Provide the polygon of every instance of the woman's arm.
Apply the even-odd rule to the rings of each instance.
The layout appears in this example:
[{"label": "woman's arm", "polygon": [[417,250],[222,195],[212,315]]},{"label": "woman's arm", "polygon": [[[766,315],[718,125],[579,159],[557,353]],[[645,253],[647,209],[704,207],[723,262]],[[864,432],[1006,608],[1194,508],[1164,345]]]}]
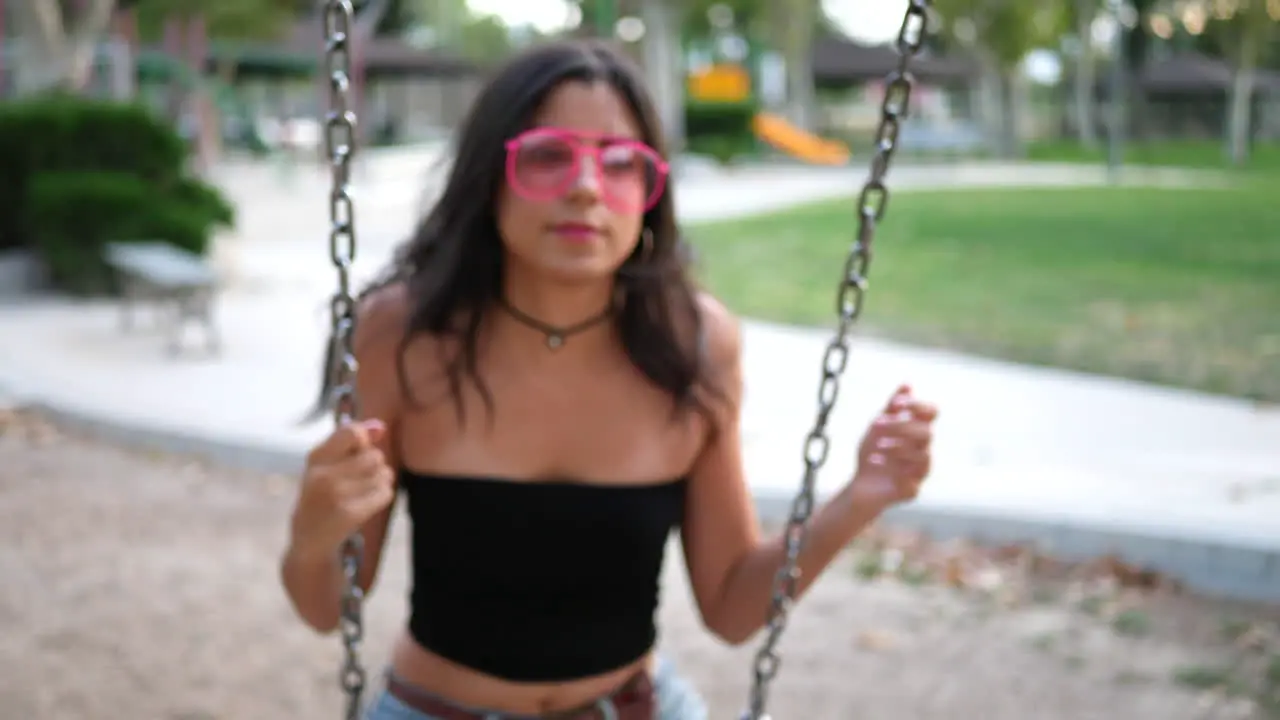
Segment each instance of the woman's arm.
[{"label": "woman's arm", "polygon": [[[740,332],[735,319],[717,301],[706,299],[703,304],[711,358],[724,398],[713,402],[717,426],[699,455],[691,480],[683,534],[684,549],[693,592],[705,625],[722,640],[736,645],[747,641],[766,621],[776,575],[785,557],[784,537],[762,540],[753,500],[744,477],[740,432],[740,413],[743,388]],[[850,485],[814,513],[799,561],[800,573],[796,596],[802,594],[842,550],[883,511],[885,505],[865,502]]]},{"label": "woman's arm", "polygon": [[[356,379],[356,388],[360,403],[361,418],[379,419],[386,426],[377,445],[392,468],[399,467],[395,439],[402,402],[396,364],[405,311],[402,289],[397,285],[377,292],[365,299],[360,308],[353,342],[359,364]],[[291,539],[281,562],[281,578],[287,593],[298,614],[315,630],[326,633],[336,629],[340,616],[340,604],[345,581],[340,558],[329,551],[317,556],[302,551]],[[375,583],[395,503],[393,502],[362,525],[363,551],[360,564],[359,584],[366,595]]]}]

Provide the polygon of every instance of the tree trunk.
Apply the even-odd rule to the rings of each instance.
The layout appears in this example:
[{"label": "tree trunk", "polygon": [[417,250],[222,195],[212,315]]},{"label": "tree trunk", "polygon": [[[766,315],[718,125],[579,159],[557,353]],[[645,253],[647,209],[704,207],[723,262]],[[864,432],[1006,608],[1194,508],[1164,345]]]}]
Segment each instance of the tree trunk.
[{"label": "tree trunk", "polygon": [[789,0],[787,4],[791,11],[786,18],[785,43],[783,49],[787,82],[787,115],[790,121],[802,128],[813,130],[816,107],[816,95],[812,67],[813,32],[816,22],[817,0]]},{"label": "tree trunk", "polygon": [[32,0],[28,2],[11,3],[8,7],[16,30],[12,44],[17,50],[13,58],[13,76],[15,92],[19,95],[34,93],[44,89],[50,85],[50,61],[60,52],[65,35],[62,25],[61,11],[55,0]]},{"label": "tree trunk", "polygon": [[683,100],[684,67],[683,52],[680,34],[680,12],[675,0],[650,0],[642,5],[642,17],[646,30],[643,45],[644,67],[666,135],[670,154],[680,153],[684,143],[684,123]]},{"label": "tree trunk", "polygon": [[116,0],[90,0],[79,17],[65,18],[57,0],[23,0],[12,5],[17,34],[21,38],[15,70],[15,85],[19,95],[57,88],[83,91],[90,78],[98,42],[109,26]]},{"label": "tree trunk", "polygon": [[999,74],[1000,108],[1000,141],[999,148],[1001,157],[1007,159],[1017,158],[1021,153],[1021,133],[1018,125],[1019,119],[1020,89],[1018,81],[1018,70],[1002,69]]},{"label": "tree trunk", "polygon": [[975,49],[980,67],[976,92],[977,98],[975,102],[986,146],[997,155],[1001,155],[1004,144],[1003,115],[1003,85],[999,68],[989,54],[979,49]]},{"label": "tree trunk", "polygon": [[1254,88],[1259,57],[1271,20],[1266,14],[1260,0],[1255,0],[1244,10],[1247,14],[1240,29],[1239,43],[1230,92],[1226,141],[1227,158],[1234,165],[1242,165],[1248,160],[1252,130],[1252,116]]},{"label": "tree trunk", "polygon": [[1096,76],[1091,47],[1092,24],[1095,17],[1096,2],[1092,0],[1075,0],[1075,31],[1080,43],[1079,51],[1075,59],[1074,90],[1073,108],[1078,139],[1082,146],[1088,149],[1094,149],[1099,145],[1095,120],[1095,93]]},{"label": "tree trunk", "polygon": [[82,17],[75,21],[74,29],[70,34],[68,65],[64,82],[69,89],[80,91],[86,87],[91,76],[98,44],[108,29],[115,9],[115,0],[90,0]]},{"label": "tree trunk", "polygon": [[1243,66],[1236,69],[1232,79],[1227,138],[1227,150],[1228,158],[1233,165],[1242,165],[1248,160],[1252,123],[1253,92],[1256,73],[1255,67]]}]

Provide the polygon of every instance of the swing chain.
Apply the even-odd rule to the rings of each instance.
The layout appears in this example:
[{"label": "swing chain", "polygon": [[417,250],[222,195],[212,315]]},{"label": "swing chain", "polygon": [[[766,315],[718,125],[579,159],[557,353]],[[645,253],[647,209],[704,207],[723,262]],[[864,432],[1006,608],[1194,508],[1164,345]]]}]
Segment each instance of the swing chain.
[{"label": "swing chain", "polygon": [[[355,151],[357,116],[351,105],[351,50],[354,9],[352,0],[325,0],[323,13],[324,49],[324,71],[327,75],[329,106],[325,119],[325,145],[332,176],[329,210],[330,223],[329,240],[330,257],[337,274],[337,289],[330,302],[332,344],[330,373],[335,424],[342,427],[358,416],[355,388],[356,359],[353,346],[356,302],[350,276],[356,253],[356,242],[351,179],[351,162]],[[341,564],[344,582],[340,608],[340,630],[345,657],[338,678],[347,699],[345,720],[358,720],[367,677],[358,655],[363,636],[362,604],[363,592],[358,582],[363,541],[358,533],[345,540],[341,550]]]},{"label": "swing chain", "polygon": [[910,0],[896,43],[899,54],[898,65],[886,81],[870,174],[857,199],[857,234],[845,263],[837,295],[838,328],[824,354],[815,425],[806,438],[803,449],[805,467],[801,489],[793,502],[784,534],[785,559],[775,578],[772,599],[767,622],[767,638],[755,656],[753,683],[744,720],[769,720],[766,710],[769,687],[779,670],[782,660],[778,645],[785,629],[800,575],[798,560],[806,538],[809,520],[815,505],[816,480],[831,448],[826,426],[837,400],[840,379],[848,362],[850,333],[862,310],[866,291],[873,239],[878,223],[885,215],[889,192],[884,180],[897,147],[902,122],[908,114],[910,97],[914,82],[908,71],[911,61],[921,50],[926,34],[929,0]]}]

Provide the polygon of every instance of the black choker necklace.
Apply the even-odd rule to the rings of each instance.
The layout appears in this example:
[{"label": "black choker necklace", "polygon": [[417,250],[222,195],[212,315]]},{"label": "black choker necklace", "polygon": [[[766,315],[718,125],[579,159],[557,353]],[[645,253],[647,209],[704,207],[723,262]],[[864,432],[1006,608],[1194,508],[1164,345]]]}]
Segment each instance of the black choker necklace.
[{"label": "black choker necklace", "polygon": [[523,324],[544,334],[547,347],[552,350],[557,350],[563,346],[569,336],[582,332],[608,320],[614,315],[614,307],[612,303],[597,315],[572,325],[564,327],[553,326],[529,315],[519,310],[504,299],[499,303],[514,319]]}]

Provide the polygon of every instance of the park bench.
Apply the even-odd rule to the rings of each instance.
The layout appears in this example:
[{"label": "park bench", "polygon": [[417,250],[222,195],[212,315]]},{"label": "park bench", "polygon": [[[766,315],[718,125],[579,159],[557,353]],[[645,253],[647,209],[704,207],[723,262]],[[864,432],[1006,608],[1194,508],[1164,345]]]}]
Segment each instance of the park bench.
[{"label": "park bench", "polygon": [[105,250],[105,259],[118,276],[123,294],[121,330],[127,332],[133,329],[138,305],[151,304],[155,310],[162,329],[168,336],[168,351],[174,355],[181,354],[185,329],[190,322],[201,324],[205,337],[205,348],[212,355],[220,350],[220,340],[213,316],[213,303],[217,288],[217,275],[203,257],[160,242],[141,242],[137,243],[110,243]]}]

